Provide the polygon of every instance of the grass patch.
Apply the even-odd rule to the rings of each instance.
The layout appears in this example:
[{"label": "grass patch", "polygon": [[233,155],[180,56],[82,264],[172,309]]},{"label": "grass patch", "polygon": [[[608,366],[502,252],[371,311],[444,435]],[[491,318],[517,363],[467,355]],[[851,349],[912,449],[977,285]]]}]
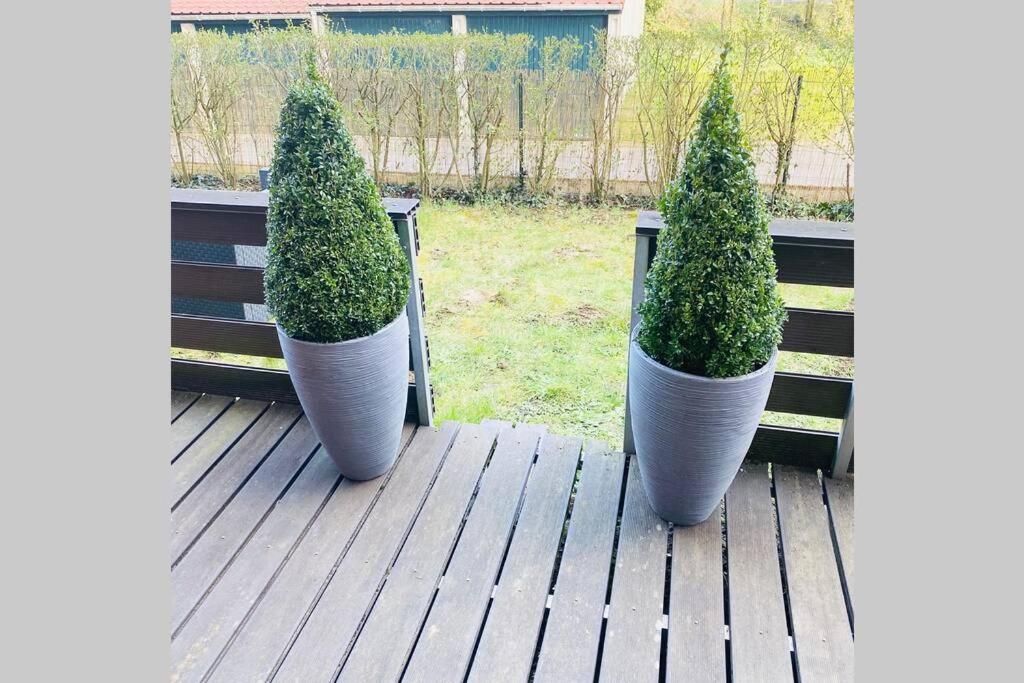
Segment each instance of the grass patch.
[{"label": "grass patch", "polygon": [[471,206],[425,202],[419,214],[421,241],[420,265],[427,298],[427,321],[438,418],[475,421],[489,417],[545,423],[555,432],[598,437],[616,443],[621,440],[626,351],[635,211],[613,208],[556,207],[543,210],[492,205]]},{"label": "grass patch", "polygon": [[[488,417],[545,423],[555,432],[599,438],[616,447],[621,446],[626,378],[627,341],[636,212],[628,209],[560,206],[543,209],[485,204],[473,206],[425,201],[419,213],[421,244],[420,264],[427,298],[427,331],[430,338],[437,418],[474,422]],[[795,285],[779,285],[784,299],[789,306],[843,310],[853,309],[853,290]],[[852,359],[783,352],[778,369],[852,378]],[[830,430],[838,429],[839,420],[767,413],[766,423]]]}]

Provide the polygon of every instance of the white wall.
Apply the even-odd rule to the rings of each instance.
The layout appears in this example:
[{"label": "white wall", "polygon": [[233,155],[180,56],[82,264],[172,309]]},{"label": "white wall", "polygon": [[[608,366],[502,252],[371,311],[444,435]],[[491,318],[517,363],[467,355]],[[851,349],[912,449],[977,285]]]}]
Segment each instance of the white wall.
[{"label": "white wall", "polygon": [[641,35],[644,26],[645,4],[644,0],[624,0],[623,4],[623,8],[619,22],[619,31],[618,35],[625,37],[635,37]]}]

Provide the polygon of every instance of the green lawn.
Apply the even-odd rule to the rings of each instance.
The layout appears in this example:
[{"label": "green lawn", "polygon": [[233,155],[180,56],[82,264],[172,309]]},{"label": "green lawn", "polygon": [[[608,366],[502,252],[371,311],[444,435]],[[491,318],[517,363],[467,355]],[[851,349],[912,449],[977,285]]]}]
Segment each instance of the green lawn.
[{"label": "green lawn", "polygon": [[427,301],[427,326],[430,342],[438,418],[474,421],[489,417],[545,423],[559,433],[600,437],[613,442],[621,439],[626,349],[635,212],[612,208],[596,209],[567,208],[538,210],[427,204],[420,210],[421,264]]},{"label": "green lawn", "polygon": [[[574,208],[536,209],[425,203],[420,212],[421,249],[420,260],[427,300],[427,322],[438,418],[473,422],[489,417],[545,423],[558,433],[591,436],[621,446],[634,237],[635,211],[612,208]],[[783,295],[790,306],[853,310],[852,290],[783,285]],[[807,354],[783,353],[778,369],[827,375],[852,376],[852,360]],[[838,429],[838,420],[769,414],[765,422],[831,430]]]},{"label": "green lawn", "polygon": [[[553,432],[599,438],[618,448],[621,444],[636,210],[613,208],[513,208],[495,205],[465,206],[424,201],[419,214],[421,249],[419,262],[424,282],[437,418],[473,422],[492,418],[548,424]],[[788,305],[853,311],[853,290],[790,285],[781,286]],[[852,377],[853,360],[808,354],[782,353],[779,370]],[[836,431],[840,421],[769,413],[765,422]],[[282,368],[283,361],[177,350],[173,355]]]}]

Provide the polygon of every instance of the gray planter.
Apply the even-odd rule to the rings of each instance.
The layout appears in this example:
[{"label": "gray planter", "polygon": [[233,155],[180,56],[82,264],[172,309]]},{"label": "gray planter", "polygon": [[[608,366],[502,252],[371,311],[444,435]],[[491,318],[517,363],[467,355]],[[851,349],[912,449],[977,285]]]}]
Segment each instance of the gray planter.
[{"label": "gray planter", "polygon": [[643,484],[653,510],[663,519],[682,525],[695,525],[708,519],[732,482],[751,443],[768,398],[778,354],[777,350],[763,367],[747,375],[721,379],[707,378],[670,369],[648,356],[636,342],[634,329],[630,345],[628,387],[634,443]]},{"label": "gray planter", "polygon": [[347,479],[372,480],[388,471],[396,459],[406,412],[408,392],[409,330],[407,314],[404,309],[395,320],[373,335],[337,343],[322,344],[292,339],[277,325],[277,331],[289,373],[304,411],[321,443]]}]

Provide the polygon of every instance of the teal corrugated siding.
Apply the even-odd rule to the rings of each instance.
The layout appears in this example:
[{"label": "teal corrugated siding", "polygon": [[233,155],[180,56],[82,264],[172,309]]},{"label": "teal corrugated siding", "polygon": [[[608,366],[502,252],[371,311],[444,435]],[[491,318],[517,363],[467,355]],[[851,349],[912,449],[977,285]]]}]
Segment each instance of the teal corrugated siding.
[{"label": "teal corrugated siding", "polygon": [[595,14],[539,13],[498,14],[467,12],[467,29],[471,32],[487,32],[511,34],[525,33],[532,36],[534,42],[529,55],[529,68],[539,67],[539,48],[547,37],[562,38],[574,35],[584,47],[583,53],[575,65],[576,68],[586,68],[588,58],[595,39],[595,32],[607,28],[607,15]]},{"label": "teal corrugated siding", "polygon": [[347,30],[354,33],[371,35],[390,32],[392,29],[406,33],[420,32],[430,34],[442,34],[451,32],[451,15],[432,13],[416,14],[403,12],[399,13],[376,14],[372,13],[329,14],[333,30],[341,31]]}]

